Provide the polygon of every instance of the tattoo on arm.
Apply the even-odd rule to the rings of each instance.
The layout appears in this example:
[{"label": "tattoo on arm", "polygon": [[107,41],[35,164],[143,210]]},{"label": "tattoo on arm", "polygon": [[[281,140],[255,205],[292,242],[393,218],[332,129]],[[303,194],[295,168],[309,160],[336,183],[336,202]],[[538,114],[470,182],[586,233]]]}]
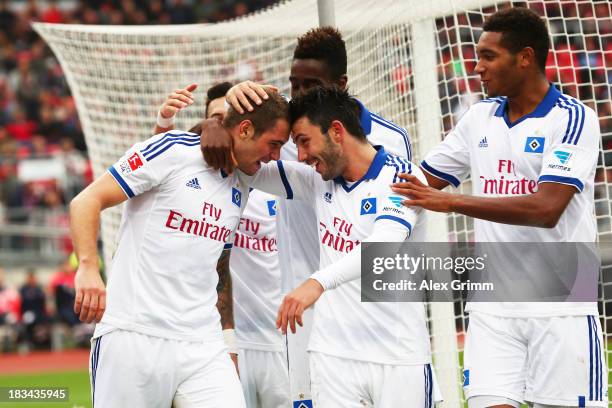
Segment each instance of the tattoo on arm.
[{"label": "tattoo on arm", "polygon": [[230,251],[231,250],[227,249],[222,252],[217,264],[217,272],[219,276],[219,281],[217,287],[218,299],[217,306],[221,319],[222,330],[234,328],[233,307],[232,284],[229,267]]}]

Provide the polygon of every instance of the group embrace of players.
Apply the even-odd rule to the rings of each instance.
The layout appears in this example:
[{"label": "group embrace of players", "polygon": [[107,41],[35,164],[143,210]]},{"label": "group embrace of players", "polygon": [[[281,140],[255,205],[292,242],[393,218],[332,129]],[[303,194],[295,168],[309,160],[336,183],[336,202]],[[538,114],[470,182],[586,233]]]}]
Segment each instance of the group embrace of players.
[{"label": "group embrace of players", "polygon": [[[413,163],[407,131],[371,112],[347,92],[347,50],[339,32],[331,28],[313,29],[298,39],[291,68],[291,99],[289,103],[272,88],[250,83],[214,85],[208,92],[205,120],[189,131],[173,130],[175,113],[192,104],[196,83],[175,91],[161,107],[154,136],[136,145],[71,202],[72,233],[80,263],[76,278],[76,310],[84,321],[98,321],[92,345],[90,372],[94,407],[167,407],[284,408],[291,406],[284,332],[302,324],[304,310],[316,304],[308,348],[313,404],[319,408],[359,408],[432,407],[441,400],[432,363],[424,303],[360,302],[360,242],[425,241],[426,210],[461,213],[475,218],[475,239],[484,242],[594,242],[597,232],[593,209],[594,179],[600,136],[597,114],[577,100],[561,93],[547,81],[544,70],[550,42],[545,22],[528,9],[514,8],[495,13],[486,20],[477,47],[477,70],[489,98],[472,106],[445,140],[426,155],[420,166]],[[607,407],[607,371],[596,303],[469,303],[469,323],[464,356],[464,391],[470,408],[519,407],[524,401],[534,407]],[[96,243],[101,210],[126,201],[117,248],[106,288],[98,271]],[[531,180],[538,188],[528,194],[485,190],[479,180],[497,178]],[[457,186],[471,174],[472,196],[440,191],[450,184]],[[513,268],[531,268],[521,256],[513,258]],[[560,157],[571,157],[571,166],[557,166]]]}]

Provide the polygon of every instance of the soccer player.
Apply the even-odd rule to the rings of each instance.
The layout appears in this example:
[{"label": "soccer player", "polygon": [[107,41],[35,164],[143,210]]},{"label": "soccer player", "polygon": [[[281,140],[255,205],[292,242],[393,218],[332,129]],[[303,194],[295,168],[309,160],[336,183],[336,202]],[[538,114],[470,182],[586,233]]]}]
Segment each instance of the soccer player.
[{"label": "soccer player", "polygon": [[[279,258],[282,278],[283,292],[287,293],[306,279],[319,267],[319,251],[316,215],[312,206],[308,203],[301,200],[287,200],[280,196],[277,200],[277,229]],[[339,31],[331,27],[322,27],[310,30],[299,38],[294,53],[289,77],[292,97],[320,85],[334,85],[342,89],[346,88],[348,83],[346,46]],[[360,123],[370,144],[382,145],[388,153],[410,160],[411,152],[407,131],[371,112],[365,106],[360,105]],[[231,139],[224,130],[220,129],[216,121],[205,121],[202,142],[204,158],[215,168],[224,168],[229,172],[232,166],[231,153]],[[308,394],[307,390],[309,382],[307,354],[302,352],[308,339],[308,324],[295,336],[287,336],[289,356],[291,363],[291,385],[293,394]],[[252,103],[258,104],[267,97],[264,87],[249,81],[234,86],[228,93],[227,100],[237,112],[244,112],[242,105],[248,110],[253,109]],[[282,148],[281,155],[282,160],[297,161],[297,147],[290,141]]]},{"label": "soccer player", "polygon": [[[282,301],[280,271],[278,257],[275,221],[276,209],[276,197],[258,190],[252,190],[249,195],[249,201],[243,213],[233,241],[229,265],[232,277],[233,305],[233,313],[236,331],[234,339],[233,326],[225,326],[222,318],[223,332],[231,352],[240,349],[240,360],[235,354],[231,354],[240,367],[240,378],[245,396],[247,408],[286,408],[290,406],[289,381],[284,338],[275,326],[276,315]],[[155,132],[172,130],[174,117],[177,112],[193,103],[193,97],[191,93],[197,85],[191,84],[184,88],[175,90],[162,105],[158,117],[164,126],[156,125]],[[213,86],[207,90],[205,118],[215,117],[222,121],[226,113],[225,95],[232,85],[228,82],[223,82]],[[199,124],[189,132],[200,133]]]},{"label": "soccer player", "polygon": [[[416,206],[436,211],[461,213],[476,218],[474,224],[476,242],[595,242],[597,230],[594,212],[594,176],[597,163],[600,132],[596,113],[575,98],[562,94],[545,78],[545,64],[549,48],[549,38],[546,24],[536,13],[524,8],[511,8],[494,14],[487,19],[477,46],[478,62],[476,69],[490,98],[473,105],[445,140],[427,155],[421,165],[431,188],[410,175],[393,189],[411,197],[405,202],[411,209]],[[535,407],[607,407],[607,371],[604,359],[604,346],[596,303],[470,303],[466,308],[470,315],[465,351],[464,389],[470,408],[493,407],[519,407],[522,401],[527,401]],[[437,191],[450,184],[457,186],[471,174],[473,195],[460,195]],[[505,267],[539,273],[521,254],[513,254],[511,263]]]},{"label": "soccer player", "polygon": [[[314,87],[335,85],[342,89],[346,89],[348,83],[346,46],[339,31],[331,27],[321,27],[310,30],[299,38],[294,53],[289,77],[292,98]],[[319,255],[317,240],[316,216],[311,206],[298,200],[289,200],[279,199],[277,206],[277,225],[279,240],[279,254],[284,287],[287,292],[303,281],[318,267]],[[399,126],[367,110],[366,106],[360,105],[360,121],[369,142],[374,145],[382,145],[388,153],[410,160],[412,155],[407,131]],[[214,121],[208,121],[213,128],[208,130],[202,139],[204,156],[208,163],[215,168],[229,168],[231,163],[231,140],[222,129],[217,129]],[[258,104],[267,97],[264,87],[250,81],[246,81],[235,86],[227,93],[227,101],[240,113],[253,109],[252,103]],[[297,148],[291,141],[282,148],[281,155],[282,160],[297,161]]]},{"label": "soccer player", "polygon": [[400,172],[411,173],[425,182],[423,174],[407,160],[387,153],[383,147],[370,145],[361,124],[362,106],[345,91],[335,87],[327,88],[317,87],[293,99],[290,103],[293,139],[298,148],[298,159],[309,166],[289,161],[280,161],[263,166],[249,182],[254,187],[289,199],[304,200],[314,207],[316,211],[321,259],[318,271],[283,301],[277,323],[285,333],[288,325],[295,333],[295,321],[300,324],[303,311],[318,299],[309,346],[313,398],[318,408],[361,408],[366,405],[380,408],[403,407],[432,407],[437,396],[433,372],[424,305],[420,303],[361,303],[360,276],[360,243],[366,241],[402,242],[407,239],[418,241],[425,237],[424,220],[421,210],[408,210],[392,203],[395,198],[389,186]]},{"label": "soccer player", "polygon": [[[144,142],[136,144],[102,176],[80,193],[71,203],[71,230],[80,262],[76,277],[76,310],[84,321],[98,320],[92,344],[91,367],[92,399],[96,405],[106,407],[168,407],[173,402],[178,407],[244,407],[245,403],[237,374],[228,355],[221,331],[219,314],[216,308],[218,275],[215,271],[218,258],[220,267],[227,267],[228,253],[222,254],[224,246],[230,242],[248,198],[249,188],[237,177],[211,168],[201,160],[199,135],[181,131],[173,131],[156,135]],[[279,157],[281,145],[288,139],[287,102],[279,94],[273,94],[264,104],[247,117],[230,110],[223,123],[232,136],[238,168],[251,175],[265,162]],[[96,246],[100,211],[128,200],[120,227],[118,248],[109,274],[108,297],[98,271]]]}]

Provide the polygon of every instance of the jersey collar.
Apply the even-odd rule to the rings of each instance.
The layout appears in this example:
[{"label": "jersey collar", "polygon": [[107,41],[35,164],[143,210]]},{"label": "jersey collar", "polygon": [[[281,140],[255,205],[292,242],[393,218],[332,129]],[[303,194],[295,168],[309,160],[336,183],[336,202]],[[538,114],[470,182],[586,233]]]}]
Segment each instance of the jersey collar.
[{"label": "jersey collar", "polygon": [[354,99],[358,104],[360,108],[360,123],[363,130],[366,136],[368,136],[371,132],[372,123],[371,114],[369,110],[358,100]]},{"label": "jersey collar", "polygon": [[377,151],[377,152],[368,170],[364,176],[353,184],[349,186],[345,179],[341,176],[336,177],[333,181],[341,185],[346,192],[349,192],[356,188],[362,181],[377,178],[385,164],[388,156],[383,147],[379,145],[374,147]]},{"label": "jersey collar", "polygon": [[545,117],[555,105],[561,94],[553,84],[550,84],[548,91],[542,100],[538,105],[534,111],[520,118],[514,122],[510,122],[507,113],[508,98],[503,98],[503,99],[495,113],[495,117],[502,117],[508,126],[510,128],[529,118],[538,118]]}]

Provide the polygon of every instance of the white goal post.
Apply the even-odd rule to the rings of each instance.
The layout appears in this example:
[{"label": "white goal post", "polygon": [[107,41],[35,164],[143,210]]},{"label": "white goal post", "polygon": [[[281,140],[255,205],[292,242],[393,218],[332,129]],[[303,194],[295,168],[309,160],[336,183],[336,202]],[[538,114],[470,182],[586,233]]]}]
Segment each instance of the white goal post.
[{"label": "white goal post", "polygon": [[[484,96],[478,78],[472,71],[476,60],[474,49],[484,17],[500,8],[525,4],[547,19],[553,43],[548,69],[551,79],[565,92],[577,97],[598,112],[602,129],[601,153],[596,178],[596,210],[600,241],[612,241],[612,220],[610,202],[612,191],[612,114],[608,78],[612,61],[611,5],[608,1],[585,0],[532,0],[517,2],[490,0],[334,0],[335,21],[347,43],[349,87],[369,109],[405,127],[410,134],[416,161],[444,137],[467,107]],[[215,82],[251,79],[273,84],[288,94],[288,73],[297,36],[318,25],[317,2],[313,0],[292,0],[236,20],[215,24],[160,26],[95,26],[34,23],[34,28],[49,44],[60,62],[76,101],[95,175],[99,176],[131,145],[150,136],[158,108],[171,90],[196,81],[200,86],[195,93],[198,103],[178,116],[177,127],[187,129],[203,116],[204,91]],[[466,322],[462,304],[436,303],[428,305],[436,371],[446,401],[439,406],[458,407],[462,404],[460,361]],[[473,238],[473,221],[465,216],[430,214],[429,239],[433,241],[467,241]],[[612,333],[608,323],[612,312],[612,265],[606,264],[602,269],[599,303],[604,335]],[[110,264],[120,217],[120,208],[114,208],[103,213],[102,227],[105,261]]]}]

